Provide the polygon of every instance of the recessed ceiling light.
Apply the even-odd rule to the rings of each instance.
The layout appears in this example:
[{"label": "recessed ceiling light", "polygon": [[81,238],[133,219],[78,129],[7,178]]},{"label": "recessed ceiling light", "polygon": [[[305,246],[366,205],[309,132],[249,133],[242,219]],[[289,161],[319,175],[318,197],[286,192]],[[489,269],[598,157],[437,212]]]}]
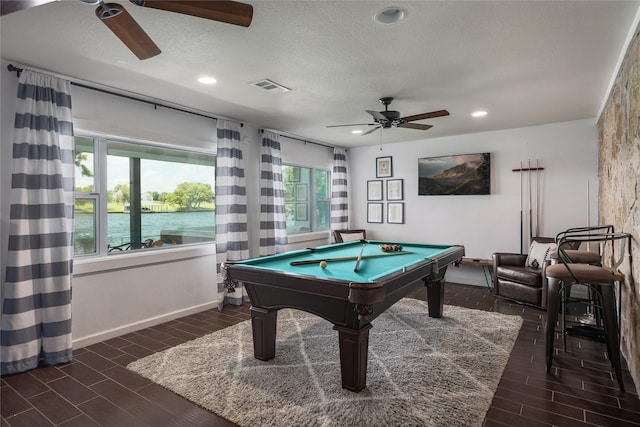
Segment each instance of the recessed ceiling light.
[{"label": "recessed ceiling light", "polygon": [[360,134],[364,132],[361,130],[354,130],[350,133],[356,134]]},{"label": "recessed ceiling light", "polygon": [[487,115],[487,112],[485,111],[476,111],[472,113],[473,118],[474,117],[483,117]]},{"label": "recessed ceiling light", "polygon": [[407,13],[404,9],[397,7],[388,7],[375,14],[374,19],[378,22],[384,24],[393,24],[398,22],[404,18]]},{"label": "recessed ceiling light", "polygon": [[198,77],[198,82],[202,83],[203,84],[207,84],[209,85],[217,83],[217,81],[215,78],[206,76],[204,76],[199,78]]}]

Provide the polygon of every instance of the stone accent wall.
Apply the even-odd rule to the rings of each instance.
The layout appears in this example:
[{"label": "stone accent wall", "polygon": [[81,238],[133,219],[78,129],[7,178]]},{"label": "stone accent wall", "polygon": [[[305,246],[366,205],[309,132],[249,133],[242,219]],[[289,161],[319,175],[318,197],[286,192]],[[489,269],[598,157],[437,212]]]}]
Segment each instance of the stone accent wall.
[{"label": "stone accent wall", "polygon": [[598,124],[600,137],[599,156],[599,224],[614,224],[615,230],[632,233],[631,256],[621,267],[626,277],[622,295],[622,351],[626,359],[637,389],[640,394],[640,37],[637,29]]}]

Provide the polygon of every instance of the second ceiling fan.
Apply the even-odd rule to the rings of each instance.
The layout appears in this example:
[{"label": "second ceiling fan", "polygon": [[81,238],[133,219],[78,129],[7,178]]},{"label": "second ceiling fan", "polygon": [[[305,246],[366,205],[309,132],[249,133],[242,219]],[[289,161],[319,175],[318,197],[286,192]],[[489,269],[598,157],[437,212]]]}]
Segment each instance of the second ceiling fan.
[{"label": "second ceiling fan", "polygon": [[375,126],[374,128],[362,134],[362,136],[367,135],[381,128],[399,127],[404,128],[408,128],[420,130],[427,130],[434,126],[430,125],[415,123],[411,123],[415,121],[439,117],[448,116],[449,112],[446,110],[440,110],[409,116],[402,117],[399,111],[387,110],[394,98],[392,97],[383,97],[378,100],[385,106],[385,111],[380,111],[364,110],[368,113],[372,115],[374,119],[374,123],[334,125],[326,126],[328,128],[334,127],[357,126]]}]

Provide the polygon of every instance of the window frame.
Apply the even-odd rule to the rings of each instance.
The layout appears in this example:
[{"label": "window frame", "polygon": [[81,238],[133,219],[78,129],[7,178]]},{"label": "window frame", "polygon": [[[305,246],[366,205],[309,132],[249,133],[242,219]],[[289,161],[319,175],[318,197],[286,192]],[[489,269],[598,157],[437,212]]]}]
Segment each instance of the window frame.
[{"label": "window frame", "polygon": [[[95,253],[81,254],[74,254],[74,258],[82,262],[91,262],[100,260],[113,259],[120,257],[131,258],[131,263],[124,263],[124,265],[139,266],[147,263],[142,261],[150,256],[153,260],[148,263],[158,262],[158,252],[191,252],[204,255],[215,254],[215,240],[204,242],[183,243],[175,246],[154,248],[150,251],[136,250],[109,253],[108,242],[108,221],[107,168],[108,146],[109,142],[129,144],[138,147],[143,146],[184,152],[199,155],[213,156],[215,169],[217,152],[213,150],[208,150],[133,138],[124,137],[83,130],[75,130],[74,137],[93,139],[94,153],[93,159],[94,181],[94,191],[89,193],[83,192],[76,192],[74,187],[74,201],[84,199],[95,200],[96,212],[95,211],[96,220]],[[215,195],[215,172],[214,174],[213,190]],[[179,255],[171,260],[183,259]],[[188,248],[199,248],[192,251]],[[185,254],[185,258],[192,256]]]},{"label": "window frame", "polygon": [[[285,200],[285,204],[292,203],[294,208],[294,212],[297,211],[297,206],[304,203],[307,207],[308,219],[310,227],[308,231],[292,233],[287,230],[287,236],[298,236],[310,233],[326,232],[330,231],[330,216],[329,219],[329,225],[327,229],[319,230],[315,213],[319,202],[329,202],[329,207],[331,200],[331,176],[332,172],[331,168],[327,168],[311,165],[307,165],[283,160],[282,167],[299,168],[304,168],[309,170],[309,179],[308,183],[300,183],[300,174],[290,182],[293,186],[294,195],[293,200]],[[316,171],[324,171],[327,175],[327,198],[318,198],[316,194]],[[306,185],[306,196],[305,200],[299,200],[297,190],[300,185]],[[285,185],[283,173],[283,186]]]}]

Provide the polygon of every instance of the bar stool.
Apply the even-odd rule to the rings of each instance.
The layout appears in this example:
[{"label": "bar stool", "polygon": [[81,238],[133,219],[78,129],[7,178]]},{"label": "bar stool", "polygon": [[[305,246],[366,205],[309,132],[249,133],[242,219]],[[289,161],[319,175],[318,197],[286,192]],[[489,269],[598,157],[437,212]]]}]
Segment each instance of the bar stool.
[{"label": "bar stool", "polygon": [[[571,286],[564,289],[564,296],[561,307],[562,315],[562,325],[563,347],[566,352],[566,308],[568,303],[581,303],[587,305],[587,312],[580,321],[585,332],[591,331],[591,325],[595,324],[596,328],[602,329],[602,314],[597,301],[598,295],[592,291],[592,287],[587,287],[588,296],[585,298],[577,296],[571,296]],[[590,246],[591,242],[587,243],[587,248],[580,248],[581,242],[573,242],[572,246],[565,245],[564,250],[564,254],[569,258],[571,263],[586,264],[598,266],[602,266],[602,258],[600,244],[596,244],[598,251],[592,251]],[[578,227],[570,228],[556,235],[556,244],[569,235],[587,234],[614,233],[614,225],[596,225],[594,226]],[[554,251],[549,254],[550,264],[556,264],[560,262],[558,258],[558,252]]]},{"label": "bar stool", "polygon": [[[565,246],[564,254],[569,257],[571,263],[577,263],[597,265],[601,265],[601,251],[594,252],[589,249],[591,248],[581,249],[574,244],[571,247]],[[566,236],[589,234],[614,233],[614,225],[597,225],[595,226],[578,227],[570,228],[557,234],[556,237],[556,243],[563,239],[566,243]],[[549,258],[553,260],[558,258],[557,251],[550,253]]]},{"label": "bar stool", "polygon": [[[582,285],[588,287],[595,297],[592,301],[602,313],[602,331],[607,348],[608,355],[615,373],[620,389],[624,391],[620,353],[620,330],[619,326],[621,295],[621,284],[624,279],[624,275],[617,270],[627,254],[631,235],[627,233],[612,233],[582,234],[576,233],[563,236],[558,242],[558,263],[545,267],[544,274],[548,282],[548,300],[547,321],[545,327],[546,361],[546,371],[550,372],[553,356],[555,328],[560,305],[565,303],[566,291],[576,285]],[[586,264],[573,263],[565,248],[571,243],[577,242],[610,245],[613,256],[613,263],[611,267]],[[615,284],[619,284],[617,304],[615,296]],[[619,246],[617,252],[614,247],[617,242]],[[563,327],[563,340],[565,332]]]}]

